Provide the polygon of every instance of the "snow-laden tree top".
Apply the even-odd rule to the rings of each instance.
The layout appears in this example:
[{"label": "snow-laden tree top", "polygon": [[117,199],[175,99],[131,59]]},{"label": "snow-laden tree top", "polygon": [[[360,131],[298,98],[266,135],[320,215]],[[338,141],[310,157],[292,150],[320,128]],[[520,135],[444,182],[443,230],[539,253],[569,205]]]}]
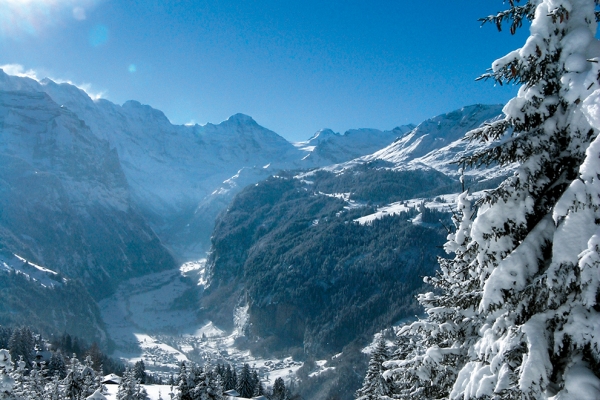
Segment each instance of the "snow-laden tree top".
[{"label": "snow-laden tree top", "polygon": [[489,147],[461,161],[467,166],[518,163],[516,173],[473,205],[466,193],[457,199],[456,232],[449,235],[446,250],[455,254],[453,260],[440,260],[441,270],[437,276],[427,280],[439,291],[419,296],[429,316],[405,328],[404,335],[419,335],[421,347],[403,353],[402,357],[384,363],[384,376],[396,382],[397,397],[472,399],[478,398],[529,399],[600,399],[600,281],[600,141],[597,137],[600,129],[600,43],[596,38],[596,0],[533,0],[521,3],[509,0],[509,10],[484,19],[501,27],[507,20],[513,33],[525,19],[531,20],[530,36],[522,47],[495,61],[489,73],[483,76],[499,83],[516,83],[521,85],[518,95],[503,108],[506,117],[467,134],[467,140],[489,141]]}]

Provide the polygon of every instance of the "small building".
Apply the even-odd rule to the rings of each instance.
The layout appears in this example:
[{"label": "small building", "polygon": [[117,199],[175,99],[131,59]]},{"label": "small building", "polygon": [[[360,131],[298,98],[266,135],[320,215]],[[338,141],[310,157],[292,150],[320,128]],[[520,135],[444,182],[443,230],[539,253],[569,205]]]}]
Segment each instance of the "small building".
[{"label": "small building", "polygon": [[224,399],[228,400],[233,399],[241,399],[239,398],[240,394],[234,389],[230,389],[232,390],[228,390],[223,393],[224,395]]},{"label": "small building", "polygon": [[107,397],[105,396],[101,393],[101,389],[97,389],[94,393],[86,398],[86,400],[107,400]]},{"label": "small building", "polygon": [[121,381],[122,378],[115,374],[111,374],[113,373],[110,374],[103,377],[102,384],[114,385],[118,385],[122,382]]},{"label": "small building", "polygon": [[269,400],[264,396],[252,397],[251,399],[247,398],[240,397],[240,395],[236,390],[232,389],[225,392],[224,393],[225,399],[228,400]]}]

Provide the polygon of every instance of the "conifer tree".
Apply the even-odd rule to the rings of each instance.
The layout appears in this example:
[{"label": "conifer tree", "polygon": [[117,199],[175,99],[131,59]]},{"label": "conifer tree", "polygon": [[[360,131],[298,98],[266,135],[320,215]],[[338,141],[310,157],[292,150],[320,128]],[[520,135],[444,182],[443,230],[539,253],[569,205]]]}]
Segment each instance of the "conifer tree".
[{"label": "conifer tree", "polygon": [[522,85],[517,96],[504,107],[505,118],[468,133],[466,139],[491,141],[488,149],[462,159],[466,167],[495,163],[516,168],[514,175],[479,200],[475,211],[465,193],[459,199],[456,233],[449,236],[446,250],[455,254],[454,259],[440,261],[440,274],[428,281],[439,290],[419,297],[429,317],[411,325],[402,333],[420,335],[423,350],[385,364],[399,384],[413,369],[415,378],[410,390],[421,398],[474,398],[541,399],[559,394],[557,398],[600,398],[599,345],[600,318],[598,314],[600,249],[600,187],[598,183],[600,147],[596,133],[584,116],[582,107],[592,91],[598,88],[600,46],[596,38],[596,2],[592,0],[531,0],[522,4],[509,0],[510,9],[484,19],[500,27],[507,20],[513,33],[526,19],[531,20],[531,34],[523,47],[494,62],[492,69],[485,77],[500,83],[517,83]]},{"label": "conifer tree", "polygon": [[252,378],[251,380],[253,388],[253,394],[256,390],[256,388],[260,382],[260,378],[257,371],[256,370],[252,370],[252,375],[251,373]]},{"label": "conifer tree", "polygon": [[147,395],[146,391],[140,384],[138,380],[136,379],[134,371],[128,368],[123,375],[121,382],[120,382],[116,398],[118,400],[142,400],[146,399]]},{"label": "conifer tree", "polygon": [[8,350],[4,349],[0,349],[0,399],[13,399],[13,389],[15,384],[15,380],[11,375],[11,371],[13,371],[13,365],[11,356]]},{"label": "conifer tree", "polygon": [[286,396],[286,389],[284,381],[281,377],[278,377],[275,381],[273,386],[271,398],[273,400],[284,400]]},{"label": "conifer tree", "polygon": [[29,399],[40,399],[45,397],[46,391],[46,380],[40,367],[40,366],[34,363],[31,370],[26,378],[24,395],[22,397]]},{"label": "conifer tree", "polygon": [[253,394],[254,390],[252,375],[248,364],[244,364],[239,376],[237,388],[236,389],[240,396],[241,397],[251,398]]},{"label": "conifer tree", "polygon": [[220,375],[216,373],[208,374],[207,383],[207,387],[206,400],[221,400],[223,397],[223,392],[224,392],[222,379]]},{"label": "conifer tree", "polygon": [[59,350],[58,352],[53,352],[50,359],[48,363],[48,374],[51,376],[58,375],[59,378],[62,379],[66,376],[66,365],[62,354]]},{"label": "conifer tree", "polygon": [[233,389],[235,389],[237,383],[235,382],[231,367],[229,364],[225,367],[223,374],[223,383],[224,389],[225,391]]},{"label": "conifer tree", "polygon": [[144,360],[140,360],[135,363],[133,369],[134,375],[137,380],[142,384],[146,384],[146,372],[145,365],[143,361]]},{"label": "conifer tree", "polygon": [[82,388],[82,384],[80,373],[80,366],[79,362],[74,354],[70,360],[70,364],[68,368],[66,377],[63,381],[64,392],[66,397],[71,399],[75,399],[79,398]]},{"label": "conifer tree", "polygon": [[45,393],[45,399],[48,400],[60,400],[63,398],[62,393],[60,382],[58,375],[53,375],[51,380],[49,384],[47,385]]},{"label": "conifer tree", "polygon": [[356,392],[356,400],[382,400],[391,399],[391,394],[392,396],[390,385],[386,380],[383,374],[384,371],[383,364],[388,358],[386,341],[381,335],[377,341],[376,346],[371,356],[368,368],[367,373],[364,379],[363,386]]},{"label": "conifer tree", "polygon": [[237,389],[239,380],[238,379],[237,371],[236,370],[234,366],[232,369],[232,373],[231,382],[232,382],[234,386],[230,389]]},{"label": "conifer tree", "polygon": [[0,326],[0,349],[8,349],[9,347],[9,342],[10,338],[12,335],[12,329],[9,327]]},{"label": "conifer tree", "polygon": [[88,355],[84,361],[83,367],[80,373],[82,382],[81,397],[86,398],[94,393],[97,389],[101,387],[101,382],[96,372],[93,368],[93,362],[91,356]]},{"label": "conifer tree", "polygon": [[179,373],[177,379],[177,387],[178,389],[176,398],[179,400],[193,400],[192,393],[195,387],[194,377],[192,372],[185,362],[182,362],[181,364]]},{"label": "conifer tree", "polygon": [[27,367],[31,367],[31,362],[34,345],[34,339],[32,333],[28,327],[23,327],[19,329],[14,329],[11,336],[9,340],[9,351],[13,357],[18,357],[22,356],[25,362]]},{"label": "conifer tree", "polygon": [[[86,356],[90,356],[95,370],[101,374],[103,374],[103,364],[102,366],[103,359],[103,355],[97,343],[93,342],[89,349],[86,352]],[[144,383],[143,380],[142,383]]]},{"label": "conifer tree", "polygon": [[210,386],[210,374],[207,368],[203,370],[202,367],[192,364],[190,370],[192,371],[194,388],[191,392],[192,399],[197,400],[204,400],[208,397],[207,393]]},{"label": "conifer tree", "polygon": [[265,394],[265,390],[264,386],[260,380],[260,379],[257,381],[256,381],[253,394],[253,397],[257,397],[261,396]]}]

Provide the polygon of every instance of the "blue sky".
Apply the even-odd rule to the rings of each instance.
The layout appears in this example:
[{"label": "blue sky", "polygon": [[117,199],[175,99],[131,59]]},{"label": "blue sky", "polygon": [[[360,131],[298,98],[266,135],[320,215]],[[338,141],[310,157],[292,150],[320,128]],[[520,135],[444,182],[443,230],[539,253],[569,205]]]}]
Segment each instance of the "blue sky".
[{"label": "blue sky", "polygon": [[473,81],[497,58],[522,45],[528,32],[525,28],[515,37],[504,31],[500,34],[492,25],[481,27],[477,19],[503,8],[502,1],[451,1],[431,0],[418,2],[378,0],[363,1],[209,0],[142,0],[1,0],[0,5],[0,65],[17,64],[38,76],[71,81],[118,104],[134,99],[162,110],[173,123],[217,123],[238,112],[250,115],[259,123],[293,141],[306,139],[319,129],[330,128],[336,131],[365,127],[387,129],[406,123],[418,123],[427,118],[473,103],[504,103],[517,92],[515,87],[494,87],[493,83]]}]

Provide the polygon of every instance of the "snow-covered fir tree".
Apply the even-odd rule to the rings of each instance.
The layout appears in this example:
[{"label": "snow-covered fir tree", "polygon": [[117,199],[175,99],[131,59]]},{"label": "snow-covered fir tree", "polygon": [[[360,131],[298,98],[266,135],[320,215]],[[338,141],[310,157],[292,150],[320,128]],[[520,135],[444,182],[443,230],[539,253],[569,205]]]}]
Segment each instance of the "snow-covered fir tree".
[{"label": "snow-covered fir tree", "polygon": [[273,400],[285,400],[286,396],[286,389],[285,384],[283,378],[279,377],[278,376],[275,381],[273,386],[271,398]]},{"label": "snow-covered fir tree", "polygon": [[250,368],[248,364],[244,364],[241,371],[239,375],[238,384],[236,389],[240,396],[240,397],[251,398],[253,394],[254,390],[254,384]]},{"label": "snow-covered fir tree", "polygon": [[[185,400],[220,400],[223,396],[224,389],[222,378],[217,371],[212,369],[208,365],[203,368],[193,363],[182,363],[178,379],[178,384],[175,396],[176,399]],[[222,373],[226,373],[224,369],[220,369]]]},{"label": "snow-covered fir tree", "polygon": [[229,364],[225,367],[225,369],[223,373],[223,386],[225,391],[233,389],[237,386],[237,382],[231,367]]},{"label": "snow-covered fir tree", "polygon": [[34,344],[34,339],[33,335],[31,331],[28,327],[21,327],[23,328],[14,329],[8,343],[9,346],[8,349],[13,357],[14,358],[22,357],[26,364],[26,367],[30,367],[33,354]]},{"label": "snow-covered fir tree", "polygon": [[176,378],[177,385],[176,400],[192,400],[192,392],[195,386],[194,379],[193,371],[190,370],[190,366],[183,361],[180,366],[180,370],[177,379]]},{"label": "snow-covered fir tree", "polygon": [[62,354],[59,350],[58,352],[53,352],[47,365],[49,377],[50,376],[58,375],[59,378],[62,379],[66,376],[66,370],[67,372],[65,361]]},{"label": "snow-covered fir tree", "polygon": [[124,373],[118,388],[116,399],[119,400],[143,400],[147,398],[147,394],[144,388],[140,384],[139,379],[136,378],[134,370],[128,368]]},{"label": "snow-covered fir tree", "polygon": [[13,397],[12,393],[14,388],[15,382],[14,378],[10,374],[13,368],[12,358],[8,350],[4,349],[0,349],[0,399],[12,399]]},{"label": "snow-covered fir tree", "polygon": [[385,338],[381,335],[378,339],[375,347],[372,353],[367,371],[362,388],[357,391],[356,396],[356,400],[374,400],[383,399],[381,400],[391,399],[392,392],[391,389],[391,383],[389,383],[383,375],[383,364],[388,358],[388,352]]},{"label": "snow-covered fir tree", "polygon": [[263,384],[260,380],[259,378],[256,382],[255,380],[255,385],[253,395],[253,397],[257,397],[265,395],[266,392]]},{"label": "snow-covered fir tree", "polygon": [[133,368],[133,372],[136,379],[142,384],[146,383],[147,374],[146,373],[145,365],[143,361],[144,360],[140,360],[135,363]]},{"label": "snow-covered fir tree", "polygon": [[507,20],[513,32],[527,19],[531,20],[531,33],[523,47],[496,61],[487,77],[501,83],[514,82],[522,85],[517,96],[504,107],[505,118],[469,133],[467,139],[492,141],[488,149],[462,160],[468,166],[492,163],[516,165],[516,173],[473,205],[464,194],[459,197],[456,233],[450,235],[445,248],[456,256],[451,260],[442,260],[439,274],[428,281],[439,290],[419,296],[429,316],[404,329],[403,334],[421,337],[414,349],[385,364],[385,376],[395,380],[405,397],[412,395],[421,398],[600,399],[600,317],[599,313],[600,239],[600,146],[594,116],[600,102],[589,94],[599,88],[600,45],[596,38],[596,0],[532,0],[520,3],[509,0],[510,9],[486,19],[500,26]]}]

